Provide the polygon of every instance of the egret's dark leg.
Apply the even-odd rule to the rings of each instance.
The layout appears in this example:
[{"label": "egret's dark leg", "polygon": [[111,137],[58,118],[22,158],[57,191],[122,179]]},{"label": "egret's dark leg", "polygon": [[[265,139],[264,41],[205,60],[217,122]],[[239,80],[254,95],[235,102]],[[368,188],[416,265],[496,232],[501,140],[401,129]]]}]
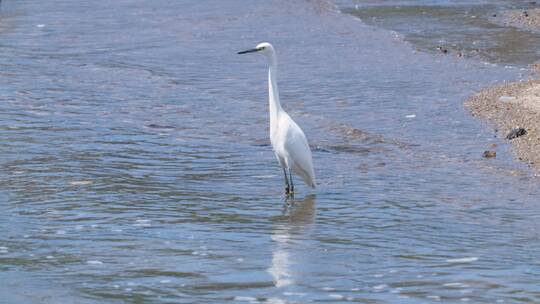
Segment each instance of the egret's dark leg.
[{"label": "egret's dark leg", "polygon": [[290,188],[289,181],[287,175],[286,170],[284,167],[283,169],[285,181],[285,194],[287,194],[287,196],[290,192]]},{"label": "egret's dark leg", "polygon": [[293,195],[294,191],[293,176],[290,168],[289,168],[290,184],[290,193],[292,193]]}]

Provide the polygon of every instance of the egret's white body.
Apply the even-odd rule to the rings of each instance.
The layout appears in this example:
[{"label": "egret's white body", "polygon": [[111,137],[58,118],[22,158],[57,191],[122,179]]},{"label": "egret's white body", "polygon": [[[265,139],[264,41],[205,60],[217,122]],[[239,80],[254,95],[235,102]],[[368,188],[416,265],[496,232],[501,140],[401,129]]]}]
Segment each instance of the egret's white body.
[{"label": "egret's white body", "polygon": [[[254,49],[239,53],[258,52],[266,55],[269,61],[268,81],[269,91],[270,136],[272,146],[277,159],[285,174],[286,192],[291,194],[294,190],[291,171],[301,177],[307,185],[314,188],[316,184],[311,151],[304,132],[282,108],[280,102],[276,78],[277,68],[277,63],[276,54],[271,44],[265,42],[260,44]],[[290,180],[290,185],[287,176],[287,172],[289,172]]]}]

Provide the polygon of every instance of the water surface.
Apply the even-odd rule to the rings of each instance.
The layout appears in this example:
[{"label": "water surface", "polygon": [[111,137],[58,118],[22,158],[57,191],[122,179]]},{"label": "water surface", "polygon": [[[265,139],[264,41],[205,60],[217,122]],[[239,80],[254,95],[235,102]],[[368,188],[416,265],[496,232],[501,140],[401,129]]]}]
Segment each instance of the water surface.
[{"label": "water surface", "polygon": [[[299,303],[318,302],[417,303],[469,301],[479,303],[540,301],[539,182],[524,165],[515,162],[506,145],[464,110],[461,103],[472,92],[495,82],[529,76],[517,64],[506,67],[474,58],[460,58],[419,50],[396,33],[363,23],[326,2],[282,1],[150,1],[121,0],[107,3],[92,1],[17,1],[2,3],[0,43],[0,128],[1,134],[0,293],[8,303],[213,303],[234,302]],[[273,42],[280,60],[279,82],[283,105],[303,128],[313,148],[319,187],[314,193],[300,185],[295,200],[284,201],[281,172],[269,147],[265,58],[235,54],[264,40]],[[497,143],[497,159],[484,160],[480,154]]]}]

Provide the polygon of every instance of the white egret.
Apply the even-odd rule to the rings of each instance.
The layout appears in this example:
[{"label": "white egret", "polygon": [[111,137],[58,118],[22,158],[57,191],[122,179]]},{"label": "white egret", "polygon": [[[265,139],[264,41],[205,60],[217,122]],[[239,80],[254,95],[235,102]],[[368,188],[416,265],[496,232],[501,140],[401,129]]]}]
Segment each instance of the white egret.
[{"label": "white egret", "polygon": [[288,196],[294,194],[293,172],[302,178],[308,186],[315,188],[316,184],[311,151],[307,139],[302,130],[282,108],[280,102],[276,78],[277,68],[277,61],[276,54],[273,47],[270,43],[264,42],[257,45],[256,48],[240,52],[237,54],[243,54],[255,52],[265,55],[269,61],[268,81],[269,91],[270,134],[271,143],[276,157],[283,170],[285,181],[285,191]]}]

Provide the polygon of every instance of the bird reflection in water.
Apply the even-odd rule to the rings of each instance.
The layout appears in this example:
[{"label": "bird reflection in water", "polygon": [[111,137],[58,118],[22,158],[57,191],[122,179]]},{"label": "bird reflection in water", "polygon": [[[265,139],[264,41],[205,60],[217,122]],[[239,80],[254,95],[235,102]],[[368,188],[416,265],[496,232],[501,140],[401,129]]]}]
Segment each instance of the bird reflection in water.
[{"label": "bird reflection in water", "polygon": [[302,260],[301,254],[307,250],[305,244],[313,225],[316,213],[315,210],[315,195],[307,195],[303,200],[287,199],[284,205],[283,215],[273,232],[271,237],[275,244],[272,254],[271,266],[266,271],[273,277],[276,288],[293,285],[298,276],[292,268],[298,268],[298,265]]}]

